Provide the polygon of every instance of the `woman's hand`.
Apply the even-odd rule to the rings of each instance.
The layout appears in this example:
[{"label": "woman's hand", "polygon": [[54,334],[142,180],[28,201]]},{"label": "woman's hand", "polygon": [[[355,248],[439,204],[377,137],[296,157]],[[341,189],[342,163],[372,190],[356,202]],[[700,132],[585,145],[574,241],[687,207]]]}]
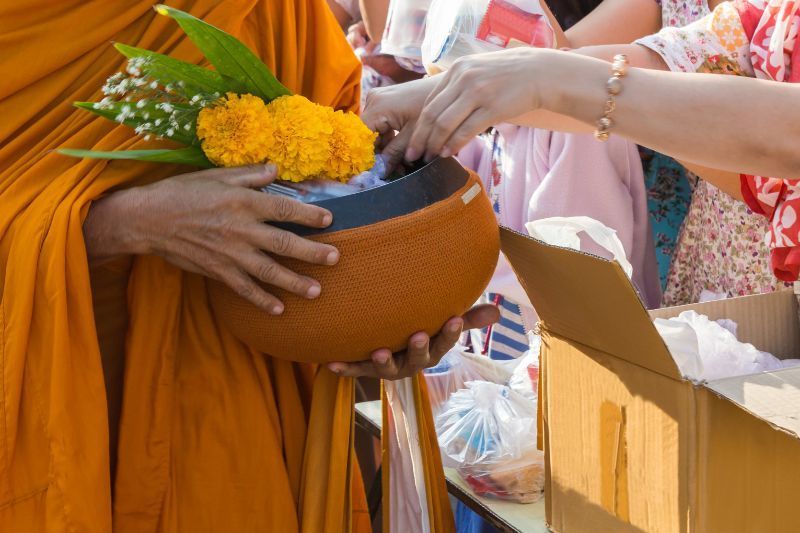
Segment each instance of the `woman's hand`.
[{"label": "woman's hand", "polygon": [[298,259],[314,264],[333,265],[339,260],[339,252],[332,246],[311,241],[263,222],[291,222],[311,227],[324,228],[332,222],[332,214],[325,209],[254,190],[266,186],[276,178],[276,169],[271,164],[231,169],[214,169],[179,175],[147,186],[120,191],[93,203],[83,226],[89,262],[97,262],[117,255],[136,254],[156,254],[176,266],[223,282],[249,301],[270,313],[279,314],[285,309],[280,301],[261,287],[255,280],[278,287],[310,299],[318,297],[322,289],[317,281],[291,271],[280,265],[265,252]]},{"label": "woman's hand", "polygon": [[424,107],[417,120],[404,157],[411,162],[423,156],[427,161],[438,155],[446,158],[456,153],[472,138],[492,125],[500,123],[534,110],[540,106],[540,97],[536,78],[548,75],[540,66],[539,58],[548,51],[532,48],[516,48],[501,51],[462,57],[445,73],[435,77],[436,86],[426,99]]},{"label": "woman's hand", "polygon": [[366,47],[369,41],[369,40],[363,20],[351,25],[347,30],[346,38],[352,49],[355,50],[359,48]]},{"label": "woman's hand", "polygon": [[[373,89],[368,93],[365,108],[361,117],[368,127],[380,135],[378,143],[382,149],[382,153],[388,158],[388,165],[390,169],[402,159],[412,132],[414,123],[421,112],[426,100],[437,84],[437,77],[431,77],[387,87]],[[400,132],[395,137],[395,131]]]},{"label": "woman's hand", "polygon": [[369,360],[353,363],[331,363],[327,367],[341,376],[358,377],[364,376],[392,380],[408,377],[423,369],[436,365],[439,361],[457,342],[462,330],[486,327],[499,320],[499,311],[495,305],[487,304],[474,307],[462,316],[452,318],[444,325],[439,334],[432,338],[423,332],[416,333],[410,337],[407,350],[393,355],[388,349],[375,350]]}]

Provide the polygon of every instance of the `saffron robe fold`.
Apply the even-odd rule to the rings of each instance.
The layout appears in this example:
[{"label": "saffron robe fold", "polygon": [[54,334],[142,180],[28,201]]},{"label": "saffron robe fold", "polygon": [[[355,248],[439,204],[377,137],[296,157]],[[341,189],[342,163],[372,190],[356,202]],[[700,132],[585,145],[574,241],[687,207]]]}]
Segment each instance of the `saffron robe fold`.
[{"label": "saffron robe fold", "polygon": [[[201,64],[202,56],[171,19],[154,14],[151,1],[63,0],[19,0],[0,4],[0,252],[0,531],[124,532],[229,531],[332,532],[370,530],[352,444],[353,382],[312,366],[276,360],[250,351],[217,324],[208,306],[204,278],[183,272],[155,257],[141,257],[89,271],[81,226],[93,201],[116,189],[140,185],[187,171],[181,168],[120,161],[73,160],[53,152],[58,146],[111,150],[146,146],[131,131],[71,107],[73,100],[98,100],[103,81],[125,63],[110,43],[115,40]],[[320,103],[353,110],[358,106],[359,66],[323,0],[170,0],[169,5],[188,11],[238,37],[259,55],[286,86]],[[118,456],[113,470],[109,443]],[[119,417],[119,446],[115,444]]]}]

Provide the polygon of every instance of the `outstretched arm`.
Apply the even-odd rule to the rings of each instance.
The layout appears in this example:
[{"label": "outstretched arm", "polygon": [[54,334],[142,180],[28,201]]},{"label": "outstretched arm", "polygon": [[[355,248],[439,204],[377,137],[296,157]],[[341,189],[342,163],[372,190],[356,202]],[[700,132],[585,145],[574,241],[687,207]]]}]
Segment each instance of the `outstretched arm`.
[{"label": "outstretched arm", "polygon": [[[674,73],[632,68],[624,80],[622,93],[618,96],[612,132],[685,162],[737,173],[800,178],[800,151],[797,147],[800,131],[800,86],[733,76]],[[610,74],[609,62],[568,52],[536,49],[516,49],[462,58],[447,72],[437,77],[433,90],[427,94],[422,112],[415,120],[406,152],[406,158],[453,154],[477,134],[493,124],[512,121],[528,126],[541,126],[532,111],[543,110],[566,116],[591,126],[600,118],[607,95],[605,86]],[[392,126],[392,119],[382,120],[388,113],[372,118],[367,108],[367,118],[384,131]]]}]

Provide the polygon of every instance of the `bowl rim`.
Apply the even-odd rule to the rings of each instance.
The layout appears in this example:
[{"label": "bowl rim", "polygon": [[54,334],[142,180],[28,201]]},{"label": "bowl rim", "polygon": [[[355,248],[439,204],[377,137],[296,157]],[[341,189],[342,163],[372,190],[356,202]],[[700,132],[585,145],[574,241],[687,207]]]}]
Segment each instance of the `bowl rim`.
[{"label": "bowl rim", "polygon": [[309,203],[328,209],[333,215],[333,223],[326,228],[321,229],[286,223],[271,224],[301,236],[321,235],[370,225],[416,212],[450,197],[468,182],[469,173],[456,159],[452,158],[437,158],[415,171],[381,186],[338,198],[333,198]]}]

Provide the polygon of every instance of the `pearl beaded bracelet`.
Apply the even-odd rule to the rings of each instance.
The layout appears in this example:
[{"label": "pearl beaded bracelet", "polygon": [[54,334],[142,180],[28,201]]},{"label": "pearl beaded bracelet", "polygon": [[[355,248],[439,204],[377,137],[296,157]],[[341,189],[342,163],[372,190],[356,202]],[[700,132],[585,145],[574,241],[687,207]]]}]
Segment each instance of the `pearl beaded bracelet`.
[{"label": "pearl beaded bracelet", "polygon": [[612,64],[612,75],[608,80],[606,84],[607,98],[605,103],[603,116],[597,121],[597,128],[594,133],[595,138],[599,141],[607,141],[610,135],[610,129],[614,125],[610,117],[615,109],[616,103],[616,96],[620,94],[622,90],[622,79],[627,73],[628,64],[628,59],[626,55],[620,54],[614,57]]}]

